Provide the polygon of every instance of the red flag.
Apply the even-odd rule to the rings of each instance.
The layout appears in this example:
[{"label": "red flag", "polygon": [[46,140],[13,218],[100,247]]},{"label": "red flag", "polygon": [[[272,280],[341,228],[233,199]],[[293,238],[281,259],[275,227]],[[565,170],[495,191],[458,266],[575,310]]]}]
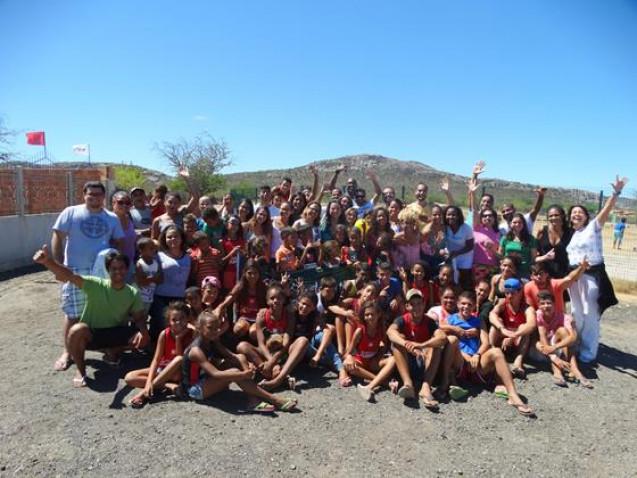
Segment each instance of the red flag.
[{"label": "red flag", "polygon": [[32,145],[40,145],[44,146],[46,144],[45,141],[45,132],[43,131],[38,131],[36,132],[27,132],[26,134],[27,144]]}]

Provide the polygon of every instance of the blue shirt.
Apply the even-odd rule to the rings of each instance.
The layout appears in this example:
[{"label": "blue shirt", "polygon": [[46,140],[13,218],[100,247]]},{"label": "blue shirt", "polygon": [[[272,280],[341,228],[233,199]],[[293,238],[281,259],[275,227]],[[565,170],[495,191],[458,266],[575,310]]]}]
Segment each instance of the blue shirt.
[{"label": "blue shirt", "polygon": [[[481,318],[472,315],[467,321],[461,319],[458,313],[455,313],[447,318],[447,325],[459,327],[465,330],[476,329],[480,330],[481,326]],[[480,337],[459,337],[460,351],[471,356],[475,355],[478,351],[480,347]]]},{"label": "blue shirt", "polygon": [[98,212],[91,212],[86,205],[82,204],[65,208],[60,214],[52,228],[66,234],[66,241],[64,255],[64,265],[74,269],[82,269],[89,270],[93,267],[97,254],[104,249],[109,248],[111,239],[122,239],[124,235],[120,221],[114,213],[103,209]]},{"label": "blue shirt", "polygon": [[185,295],[185,291],[190,272],[191,264],[191,259],[189,255],[185,253],[180,259],[175,259],[162,251],[159,251],[158,256],[163,274],[163,282],[156,287],[155,294],[160,296],[175,297],[183,298]]}]

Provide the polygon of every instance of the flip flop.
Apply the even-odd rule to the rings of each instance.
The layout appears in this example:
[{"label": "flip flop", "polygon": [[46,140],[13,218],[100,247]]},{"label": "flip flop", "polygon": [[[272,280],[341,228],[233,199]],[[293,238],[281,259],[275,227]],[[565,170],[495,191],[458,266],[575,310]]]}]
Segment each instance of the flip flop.
[{"label": "flip flop", "polygon": [[449,387],[449,395],[452,400],[457,401],[464,399],[468,394],[468,390],[456,385],[454,385]]},{"label": "flip flop", "polygon": [[555,386],[563,388],[567,388],[568,385],[567,384],[566,380],[563,378],[555,377],[555,375],[553,378],[553,382]]},{"label": "flip flop", "polygon": [[112,359],[108,354],[104,354],[102,359],[104,363],[113,367],[119,367],[121,364],[121,358]]},{"label": "flip flop", "polygon": [[359,394],[362,398],[368,402],[372,401],[374,396],[374,392],[369,388],[360,384],[357,384],[357,390]]},{"label": "flip flop", "polygon": [[391,393],[396,394],[398,391],[399,387],[399,383],[396,379],[392,379],[389,383],[388,386],[391,392]]},{"label": "flip flop", "polygon": [[525,404],[524,403],[516,404],[509,402],[509,404],[515,408],[519,414],[523,415],[524,416],[530,417],[535,415],[535,413],[532,408]]},{"label": "flip flop", "polygon": [[427,397],[420,395],[419,397],[420,399],[423,403],[424,407],[432,411],[437,411],[439,408],[439,402],[432,398]]},{"label": "flip flop", "polygon": [[577,380],[577,382],[576,383],[581,386],[588,389],[594,389],[594,385],[589,380],[585,379],[581,380]]},{"label": "flip flop", "polygon": [[148,397],[147,397],[143,395],[138,395],[134,397],[129,401],[130,406],[135,409],[140,409],[144,407],[144,406],[148,401]]},{"label": "flip flop", "polygon": [[513,376],[514,377],[519,379],[522,380],[526,379],[526,373],[524,369],[519,367],[515,367],[511,372]]},{"label": "flip flop", "polygon": [[403,385],[397,392],[398,396],[404,399],[414,399],[415,397],[415,392],[413,387],[405,385]]},{"label": "flip flop", "polygon": [[73,387],[78,388],[86,387],[87,385],[87,376],[77,377],[78,376],[74,377],[72,382],[73,386]]},{"label": "flip flop", "polygon": [[504,389],[499,389],[494,391],[494,393],[497,398],[505,399],[508,400],[509,396],[507,391]]},{"label": "flip flop", "polygon": [[66,359],[58,358],[54,363],[53,367],[55,371],[64,371],[68,369],[71,365],[73,361],[71,357],[67,355]]},{"label": "flip flop", "polygon": [[251,410],[251,411],[259,413],[272,413],[276,410],[275,406],[266,402],[261,402],[254,406]]},{"label": "flip flop", "polygon": [[289,399],[282,405],[277,407],[278,410],[285,412],[290,412],[295,410],[298,403],[296,399]]},{"label": "flip flop", "polygon": [[289,389],[293,391],[296,389],[296,381],[295,377],[289,376],[287,380]]}]

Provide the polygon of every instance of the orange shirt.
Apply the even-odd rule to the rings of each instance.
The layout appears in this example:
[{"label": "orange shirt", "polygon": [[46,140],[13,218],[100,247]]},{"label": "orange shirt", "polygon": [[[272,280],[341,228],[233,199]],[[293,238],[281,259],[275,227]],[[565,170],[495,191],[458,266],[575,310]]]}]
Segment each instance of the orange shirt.
[{"label": "orange shirt", "polygon": [[280,271],[283,272],[290,272],[298,270],[299,261],[293,249],[288,249],[283,243],[278,249],[275,254],[275,259]]},{"label": "orange shirt", "polygon": [[[554,295],[554,305],[556,314],[563,314],[565,305],[564,304],[563,292],[560,290],[560,286],[564,283],[566,279],[550,279],[550,285],[545,289],[540,290],[547,290]],[[537,284],[532,280],[525,284],[524,289],[525,300],[528,305],[532,306],[537,311],[539,308],[538,294],[540,291]]]}]

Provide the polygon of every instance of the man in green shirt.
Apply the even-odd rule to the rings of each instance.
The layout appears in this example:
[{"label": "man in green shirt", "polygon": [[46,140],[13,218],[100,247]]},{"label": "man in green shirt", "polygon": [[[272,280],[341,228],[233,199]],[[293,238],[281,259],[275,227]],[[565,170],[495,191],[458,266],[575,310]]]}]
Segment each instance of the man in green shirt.
[{"label": "man in green shirt", "polygon": [[[53,273],[58,281],[71,283],[82,290],[86,296],[86,302],[79,321],[70,328],[67,338],[67,347],[77,367],[77,372],[72,384],[77,387],[86,386],[87,379],[84,356],[86,350],[102,350],[118,352],[127,347],[142,348],[149,342],[144,306],[138,291],[125,282],[130,263],[128,257],[120,253],[114,253],[106,257],[105,264],[110,277],[109,279],[78,275],[49,256],[48,248],[45,244],[34,256],[34,261],[43,265]],[[129,325],[131,318],[137,328]]]}]

